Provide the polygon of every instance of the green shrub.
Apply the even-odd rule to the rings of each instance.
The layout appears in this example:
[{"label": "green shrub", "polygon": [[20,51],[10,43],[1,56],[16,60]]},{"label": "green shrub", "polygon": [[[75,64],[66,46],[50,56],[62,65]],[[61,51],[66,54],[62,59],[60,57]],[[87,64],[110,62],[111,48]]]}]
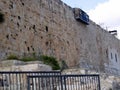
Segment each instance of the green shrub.
[{"label": "green shrub", "polygon": [[34,57],[24,57],[19,60],[26,62],[32,61],[35,61],[37,59]]},{"label": "green shrub", "polygon": [[43,63],[51,66],[53,70],[59,70],[60,68],[58,61],[56,60],[57,59],[51,56],[42,55],[41,57],[40,55],[40,59],[44,62]]},{"label": "green shrub", "polygon": [[7,59],[11,60],[12,59],[18,59],[18,57],[16,55],[12,54],[8,56]]},{"label": "green shrub", "polygon": [[25,62],[34,61],[37,59],[35,55],[35,53],[34,53],[30,56],[24,56],[20,58],[19,58],[14,54],[9,55],[9,56],[6,58],[10,60],[13,59],[20,60]]}]

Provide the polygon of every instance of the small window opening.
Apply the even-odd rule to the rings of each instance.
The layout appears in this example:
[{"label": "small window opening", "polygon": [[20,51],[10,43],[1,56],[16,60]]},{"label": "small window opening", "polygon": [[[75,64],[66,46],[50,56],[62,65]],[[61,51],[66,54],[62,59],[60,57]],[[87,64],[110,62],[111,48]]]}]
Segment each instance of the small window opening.
[{"label": "small window opening", "polygon": [[33,25],[33,29],[35,30],[35,25]]},{"label": "small window opening", "polygon": [[106,56],[108,59],[108,48],[106,51]]},{"label": "small window opening", "polygon": [[113,59],[113,56],[111,52],[111,59]]},{"label": "small window opening", "polygon": [[26,43],[28,42],[24,41],[25,44],[28,44]]},{"label": "small window opening", "polygon": [[10,20],[13,21],[13,19]]},{"label": "small window opening", "polygon": [[48,42],[46,42],[46,46],[48,46]]},{"label": "small window opening", "polygon": [[48,32],[48,26],[46,26],[46,32]]},{"label": "small window opening", "polygon": [[9,39],[9,35],[6,35],[6,38]]},{"label": "small window opening", "polygon": [[17,21],[17,25],[19,28],[19,23]]},{"label": "small window opening", "polygon": [[22,29],[20,29],[20,32],[22,32]]},{"label": "small window opening", "polygon": [[24,3],[21,4],[24,6]]},{"label": "small window opening", "polygon": [[8,47],[8,50],[10,50],[10,47]]},{"label": "small window opening", "polygon": [[67,41],[68,46],[69,45],[69,41]]},{"label": "small window opening", "polygon": [[31,49],[34,51],[34,48]]},{"label": "small window opening", "polygon": [[115,53],[115,59],[117,63],[117,55]]},{"label": "small window opening", "polygon": [[18,17],[19,21],[21,18],[19,15]]},{"label": "small window opening", "polygon": [[13,4],[11,4],[9,9],[13,9]]},{"label": "small window opening", "polygon": [[82,39],[80,39],[80,43],[82,44]]},{"label": "small window opening", "polygon": [[11,36],[12,37],[13,37],[12,33]]},{"label": "small window opening", "polygon": [[27,47],[27,50],[30,51],[30,49],[31,48]]},{"label": "small window opening", "polygon": [[26,26],[23,27],[26,28]]},{"label": "small window opening", "polygon": [[4,21],[4,14],[0,13],[0,23],[3,23]]},{"label": "small window opening", "polygon": [[34,52],[34,47],[32,45],[31,47]]},{"label": "small window opening", "polygon": [[42,35],[41,38],[42,39],[43,39]]},{"label": "small window opening", "polygon": [[76,48],[76,51],[78,51],[78,48]]},{"label": "small window opening", "polygon": [[17,36],[18,36],[18,34],[14,34]]}]

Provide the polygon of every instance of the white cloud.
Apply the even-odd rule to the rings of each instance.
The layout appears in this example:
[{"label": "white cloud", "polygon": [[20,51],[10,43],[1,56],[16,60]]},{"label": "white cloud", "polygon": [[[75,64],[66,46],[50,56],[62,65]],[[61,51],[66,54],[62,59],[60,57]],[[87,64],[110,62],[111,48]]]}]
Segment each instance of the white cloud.
[{"label": "white cloud", "polygon": [[120,0],[111,0],[107,1],[108,2],[98,4],[95,9],[93,9],[88,12],[90,16],[90,19],[97,23],[97,24],[104,23],[104,26],[109,28],[107,29],[109,30],[113,30],[117,29],[117,30],[119,34],[119,39],[120,37],[120,9],[119,11],[120,5]]}]

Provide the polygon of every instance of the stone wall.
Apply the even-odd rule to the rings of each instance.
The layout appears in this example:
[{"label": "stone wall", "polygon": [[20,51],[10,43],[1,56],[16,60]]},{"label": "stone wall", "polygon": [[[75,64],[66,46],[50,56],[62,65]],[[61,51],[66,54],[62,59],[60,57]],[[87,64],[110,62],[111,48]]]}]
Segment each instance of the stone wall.
[{"label": "stone wall", "polygon": [[76,21],[74,17],[74,14],[72,8],[68,6],[64,3],[59,0],[0,0],[0,12],[4,14],[5,22],[1,23],[0,26],[0,58],[3,59],[9,55],[10,54],[15,54],[20,56],[26,54],[30,53],[43,54],[51,55],[57,57],[58,61],[64,60],[66,60],[65,61],[69,67],[79,67],[93,69],[105,71],[112,73],[118,73],[120,69],[120,65],[119,67],[120,62],[119,58],[120,52],[120,41],[106,31],[101,28],[100,26],[91,21],[89,25],[85,25],[84,23]]}]

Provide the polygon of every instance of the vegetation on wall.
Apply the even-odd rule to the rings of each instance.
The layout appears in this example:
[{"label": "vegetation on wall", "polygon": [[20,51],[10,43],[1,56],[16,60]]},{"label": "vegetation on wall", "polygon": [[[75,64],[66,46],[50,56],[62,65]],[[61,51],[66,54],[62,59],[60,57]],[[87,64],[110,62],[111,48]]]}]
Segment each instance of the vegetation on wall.
[{"label": "vegetation on wall", "polygon": [[53,70],[60,70],[60,66],[58,62],[55,57],[44,55],[36,56],[36,54],[34,53],[30,56],[24,56],[20,58],[16,56],[18,55],[12,54],[7,57],[7,59],[11,60],[15,59],[16,60],[24,61],[25,62],[34,61],[38,60],[43,62],[44,64],[49,65],[51,66]]},{"label": "vegetation on wall", "polygon": [[44,63],[45,64],[50,65],[51,66],[53,70],[59,70],[60,68],[58,61],[56,60],[57,59],[51,56],[41,55],[40,58]]},{"label": "vegetation on wall", "polygon": [[7,58],[9,60],[15,60],[13,59],[18,60],[20,60],[26,62],[31,61],[35,61],[36,59],[37,58],[33,56],[35,55],[31,56],[25,56],[21,57],[21,58],[14,54],[10,54]]},{"label": "vegetation on wall", "polygon": [[15,59],[18,60],[18,58],[15,54],[11,54],[6,58],[10,60],[11,60]]},{"label": "vegetation on wall", "polygon": [[5,15],[0,12],[0,23],[3,23],[5,21],[4,16]]},{"label": "vegetation on wall", "polygon": [[27,62],[32,61],[36,61],[37,60],[37,56],[36,56],[35,52],[30,55],[24,56],[21,58],[19,59],[22,61]]},{"label": "vegetation on wall", "polygon": [[36,61],[36,58],[29,56],[24,57],[20,58],[21,61],[27,62],[32,61]]}]

